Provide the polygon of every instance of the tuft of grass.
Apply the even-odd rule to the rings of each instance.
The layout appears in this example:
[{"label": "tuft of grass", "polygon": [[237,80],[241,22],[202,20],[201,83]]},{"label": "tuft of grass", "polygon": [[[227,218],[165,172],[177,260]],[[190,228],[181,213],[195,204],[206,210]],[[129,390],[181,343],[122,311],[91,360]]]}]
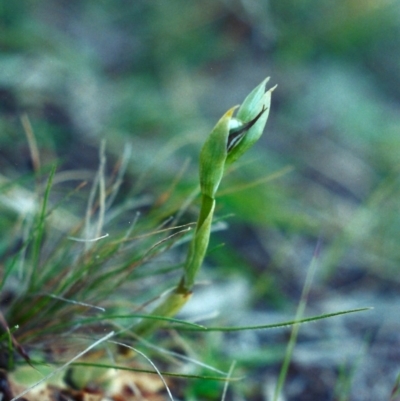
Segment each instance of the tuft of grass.
[{"label": "tuft of grass", "polygon": [[[150,200],[130,199],[114,207],[112,202],[116,197],[121,178],[120,169],[111,179],[105,175],[105,147],[100,148],[100,166],[88,195],[89,200],[83,219],[70,219],[68,232],[64,230],[64,226],[57,226],[57,217],[66,213],[65,206],[71,201],[79,200],[78,196],[86,188],[81,184],[54,202],[59,195],[56,184],[62,178],[53,166],[45,180],[44,189],[38,195],[42,200],[32,215],[24,216],[23,222],[27,227],[17,249],[5,259],[1,285],[3,292],[10,291],[10,297],[2,321],[3,332],[0,339],[3,368],[9,371],[16,370],[9,378],[21,377],[21,356],[33,367],[28,368],[25,394],[38,386],[70,368],[77,359],[88,359],[108,360],[108,365],[103,363],[103,371],[109,370],[121,356],[116,344],[108,341],[117,331],[119,338],[131,338],[127,333],[136,320],[153,317],[141,312],[150,298],[156,299],[168,286],[168,281],[173,279],[180,267],[180,262],[174,257],[163,260],[166,250],[173,254],[180,241],[185,241],[192,224],[175,225],[171,219],[166,221],[162,213],[152,210],[143,218],[135,211],[139,208],[151,206]],[[43,363],[51,364],[53,370],[38,381],[33,373]],[[106,358],[107,349],[112,349],[113,359]],[[120,167],[126,164],[122,160],[117,163]],[[158,318],[179,322],[162,316]],[[36,194],[32,192],[29,196],[35,198]]]}]

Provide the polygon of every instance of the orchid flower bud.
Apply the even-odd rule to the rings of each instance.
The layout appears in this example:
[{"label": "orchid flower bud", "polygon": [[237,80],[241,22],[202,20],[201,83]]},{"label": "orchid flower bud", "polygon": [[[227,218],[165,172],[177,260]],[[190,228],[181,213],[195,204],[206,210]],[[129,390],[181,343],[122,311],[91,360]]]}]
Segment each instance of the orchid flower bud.
[{"label": "orchid flower bud", "polygon": [[228,152],[226,164],[231,164],[242,156],[261,136],[268,118],[270,108],[271,94],[276,86],[265,92],[265,86],[269,79],[268,77],[263,82],[254,89],[246,98],[240,107],[235,118],[231,119],[231,126],[228,138]]},{"label": "orchid flower bud", "polygon": [[242,156],[261,136],[268,118],[271,98],[271,93],[275,87],[265,92],[265,86],[269,79],[268,77],[248,95],[239,109],[236,117],[232,117],[234,112],[238,106],[232,108],[223,115],[209,135],[201,151],[200,158],[200,184],[202,194],[214,199],[225,169],[225,165],[233,162]]}]

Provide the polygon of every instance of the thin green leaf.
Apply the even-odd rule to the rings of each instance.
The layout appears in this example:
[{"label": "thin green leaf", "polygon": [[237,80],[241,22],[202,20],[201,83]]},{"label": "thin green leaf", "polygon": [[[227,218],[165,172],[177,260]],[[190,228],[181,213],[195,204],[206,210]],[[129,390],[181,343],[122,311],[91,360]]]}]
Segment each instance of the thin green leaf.
[{"label": "thin green leaf", "polygon": [[[220,381],[224,382],[226,381],[233,382],[245,379],[243,377],[223,377],[203,375],[199,375],[187,374],[171,372],[160,371],[161,375],[180,378],[198,379]],[[154,374],[158,374],[154,370],[142,369],[134,368],[123,366],[109,364],[95,363],[77,362],[70,365],[71,366],[95,367],[100,368],[121,370],[135,372]]]},{"label": "thin green leaf", "polygon": [[263,325],[248,326],[228,327],[215,327],[193,328],[180,328],[186,331],[203,331],[208,332],[212,331],[225,332],[229,332],[249,330],[255,330],[272,329],[291,326],[296,324],[300,324],[312,322],[328,318],[354,313],[365,311],[373,309],[372,307],[363,307],[365,308],[360,308],[349,310],[330,313],[315,316],[301,319],[297,320],[289,321],[278,323]]}]

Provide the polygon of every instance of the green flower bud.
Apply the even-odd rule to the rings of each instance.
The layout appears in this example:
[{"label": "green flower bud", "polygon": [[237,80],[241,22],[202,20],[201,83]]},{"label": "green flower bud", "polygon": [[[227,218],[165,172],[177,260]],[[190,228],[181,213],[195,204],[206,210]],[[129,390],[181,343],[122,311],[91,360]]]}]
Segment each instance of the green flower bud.
[{"label": "green flower bud", "polygon": [[269,79],[268,77],[247,96],[237,112],[237,116],[233,118],[233,113],[237,106],[232,108],[226,112],[218,122],[208,137],[200,153],[200,184],[202,194],[214,199],[217,190],[222,178],[226,164],[230,164],[242,156],[261,136],[268,118],[271,98],[271,94],[275,87],[265,92],[265,86]]},{"label": "green flower bud", "polygon": [[269,79],[267,77],[263,82],[254,89],[246,98],[238,110],[236,118],[232,118],[230,124],[230,131],[228,137],[228,153],[226,161],[227,164],[232,163],[242,156],[261,136],[268,118],[272,92],[276,86],[265,92],[265,86]]}]

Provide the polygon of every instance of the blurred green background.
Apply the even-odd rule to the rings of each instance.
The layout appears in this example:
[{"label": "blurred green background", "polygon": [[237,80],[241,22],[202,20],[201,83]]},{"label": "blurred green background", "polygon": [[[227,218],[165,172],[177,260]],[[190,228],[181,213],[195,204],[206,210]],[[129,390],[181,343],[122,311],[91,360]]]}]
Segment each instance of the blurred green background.
[{"label": "blurred green background", "polygon": [[[218,204],[218,216],[235,215],[226,219],[229,229],[215,234],[208,263],[213,267],[206,276],[224,280],[240,275],[252,288],[247,302],[250,310],[294,310],[318,237],[322,244],[320,261],[312,295],[312,308],[327,311],[344,307],[375,306],[377,311],[366,317],[360,339],[371,329],[381,350],[374,366],[382,359],[387,362],[390,348],[400,345],[399,336],[380,339],[378,334],[386,331],[386,324],[394,324],[387,307],[379,308],[382,302],[398,305],[400,246],[399,182],[400,152],[400,2],[395,0],[283,1],[232,0],[72,1],[64,0],[0,2],[0,174],[13,180],[32,172],[32,164],[20,117],[24,112],[28,115],[37,139],[43,165],[59,160],[59,171],[75,169],[96,170],[98,163],[98,147],[101,140],[106,139],[110,167],[119,158],[127,144],[132,145],[132,157],[124,187],[125,194],[149,193],[155,200],[170,187],[187,162],[187,167],[174,191],[172,209],[184,201],[197,182],[197,158],[200,147],[215,122],[228,108],[238,103],[266,76],[271,76],[271,86],[278,83],[265,133],[259,143],[224,180]],[[15,212],[2,196],[1,209],[2,231],[6,232]],[[391,358],[383,382],[389,387],[394,383],[400,358]],[[2,235],[0,246],[4,253],[9,243],[9,236]],[[272,180],[267,177],[290,167],[291,171]],[[246,189],[245,184],[258,180],[260,184]]]}]

